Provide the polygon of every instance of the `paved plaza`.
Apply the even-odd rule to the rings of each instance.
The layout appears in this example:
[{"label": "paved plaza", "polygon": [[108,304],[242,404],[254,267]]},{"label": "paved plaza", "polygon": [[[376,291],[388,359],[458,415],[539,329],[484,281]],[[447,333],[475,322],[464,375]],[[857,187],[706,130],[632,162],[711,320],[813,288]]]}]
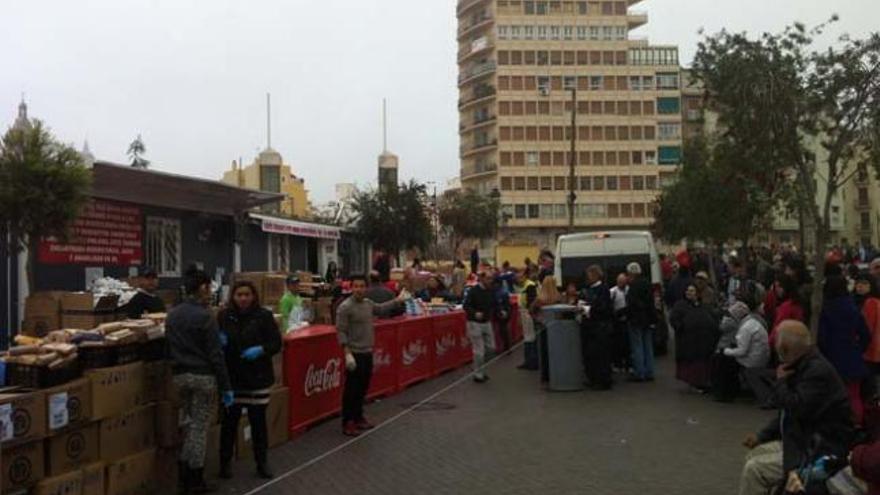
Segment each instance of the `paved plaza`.
[{"label": "paved plaza", "polygon": [[[268,486],[254,478],[252,461],[238,461],[235,480],[221,485],[223,494],[311,494],[315,495],[392,494],[599,494],[735,494],[744,450],[739,444],[743,436],[766,422],[772,415],[748,403],[720,404],[690,392],[674,378],[674,362],[670,356],[659,359],[659,380],[652,384],[621,383],[611,392],[552,393],[541,389],[535,373],[517,370],[521,349],[514,355],[501,357],[490,366],[491,382],[480,386],[467,379],[465,369],[453,372],[368,407],[368,415],[377,424],[389,421],[370,434],[351,441],[341,435],[337,418],[315,427],[284,446],[269,452],[278,479]],[[427,404],[409,412],[412,406],[428,398]]]}]

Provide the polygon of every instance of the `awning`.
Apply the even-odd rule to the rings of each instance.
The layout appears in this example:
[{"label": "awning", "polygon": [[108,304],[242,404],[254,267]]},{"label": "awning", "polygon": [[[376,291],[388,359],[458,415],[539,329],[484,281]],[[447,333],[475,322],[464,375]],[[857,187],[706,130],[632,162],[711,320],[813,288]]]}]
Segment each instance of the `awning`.
[{"label": "awning", "polygon": [[232,186],[218,181],[136,168],[130,166],[98,161],[93,164],[92,197],[132,203],[232,216],[262,205],[276,203],[283,199],[284,195]]},{"label": "awning", "polygon": [[336,240],[340,238],[342,230],[338,227],[299,221],[254,213],[250,213],[250,217],[261,222],[262,231],[267,233],[293,235],[297,236],[324,239]]}]

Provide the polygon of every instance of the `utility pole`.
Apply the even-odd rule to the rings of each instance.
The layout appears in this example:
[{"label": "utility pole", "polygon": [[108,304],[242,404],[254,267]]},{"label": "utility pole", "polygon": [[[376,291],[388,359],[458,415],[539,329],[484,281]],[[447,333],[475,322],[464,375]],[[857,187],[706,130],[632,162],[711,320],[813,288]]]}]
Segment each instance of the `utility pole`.
[{"label": "utility pole", "polygon": [[570,88],[571,94],[571,126],[569,168],[569,186],[568,205],[569,209],[568,230],[569,234],[574,233],[575,223],[575,203],[577,198],[575,184],[576,179],[575,174],[576,141],[577,135],[576,119],[577,111],[577,88],[574,86]]}]

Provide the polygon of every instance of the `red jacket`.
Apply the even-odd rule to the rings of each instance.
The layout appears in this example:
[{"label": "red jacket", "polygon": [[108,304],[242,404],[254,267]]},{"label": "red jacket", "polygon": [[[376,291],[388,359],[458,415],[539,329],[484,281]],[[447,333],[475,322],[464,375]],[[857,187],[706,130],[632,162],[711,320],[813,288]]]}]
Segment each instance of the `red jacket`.
[{"label": "red jacket", "polygon": [[873,297],[867,297],[862,308],[862,312],[871,335],[871,340],[868,348],[865,352],[863,356],[866,361],[874,363],[880,363],[880,299]]},{"label": "red jacket", "polygon": [[850,465],[852,466],[853,472],[857,477],[867,482],[868,486],[868,495],[880,495],[880,434],[880,410],[876,407],[868,407],[865,411],[865,423],[873,439],[872,443],[858,445],[854,447],[851,456]]},{"label": "red jacket", "polygon": [[775,316],[772,330],[769,336],[769,341],[771,349],[775,349],[775,342],[778,328],[781,322],[788,320],[804,321],[804,311],[802,307],[791,299],[788,299],[776,308]]}]

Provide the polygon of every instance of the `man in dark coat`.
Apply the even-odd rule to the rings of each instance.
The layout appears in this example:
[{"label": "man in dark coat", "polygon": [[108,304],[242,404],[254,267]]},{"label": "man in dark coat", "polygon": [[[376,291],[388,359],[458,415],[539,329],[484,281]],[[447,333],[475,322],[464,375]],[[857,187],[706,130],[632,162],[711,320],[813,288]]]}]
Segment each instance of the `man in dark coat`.
[{"label": "man in dark coat", "polygon": [[656,310],[652,290],[649,282],[642,274],[641,266],[635,262],[628,264],[627,271],[630,278],[627,296],[628,328],[633,374],[631,381],[654,381],[653,326],[656,322]]},{"label": "man in dark coat", "polygon": [[602,269],[597,264],[587,268],[587,286],[584,290],[581,299],[585,301],[581,326],[582,352],[585,364],[585,369],[590,387],[594,390],[610,390],[612,386],[612,368],[611,357],[613,342],[613,307],[610,296],[610,291],[603,281],[604,275]]},{"label": "man in dark coat", "polygon": [[750,434],[743,443],[749,450],[740,480],[740,495],[765,494],[784,483],[791,472],[825,455],[845,459],[853,438],[852,414],[845,386],[832,365],[821,356],[812,345],[810,332],[802,322],[787,320],[779,326],[776,347],[781,363],[777,369],[777,382],[770,401],[780,409],[779,415],[757,434]]},{"label": "man in dark coat", "polygon": [[130,300],[127,305],[123,308],[128,318],[133,319],[139,319],[146,313],[162,313],[166,311],[164,302],[156,295],[156,291],[159,287],[159,281],[157,273],[152,268],[146,268],[142,274],[142,283],[137,292]]}]

